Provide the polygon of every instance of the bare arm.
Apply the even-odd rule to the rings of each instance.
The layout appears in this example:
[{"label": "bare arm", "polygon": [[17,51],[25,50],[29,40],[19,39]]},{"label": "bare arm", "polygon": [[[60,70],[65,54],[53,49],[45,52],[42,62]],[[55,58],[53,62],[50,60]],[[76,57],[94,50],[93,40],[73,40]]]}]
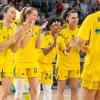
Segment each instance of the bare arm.
[{"label": "bare arm", "polygon": [[46,55],[57,45],[54,43],[52,44],[47,48],[42,48],[43,54]]},{"label": "bare arm", "polygon": [[38,36],[36,43],[36,48],[41,48],[42,40],[42,34],[41,33],[43,32],[41,32],[45,27],[46,29],[46,27],[48,23],[49,22],[45,22],[40,28],[40,34]]},{"label": "bare arm", "polygon": [[20,46],[22,38],[20,36],[18,39],[17,37],[16,44],[15,42],[12,46],[11,44],[11,48],[14,53],[17,52],[17,51]]},{"label": "bare arm", "polygon": [[23,36],[26,32],[29,27],[30,26],[24,26],[22,27],[17,30],[19,35],[16,40],[15,43],[14,42],[11,46],[12,51],[15,52],[17,51],[21,44],[22,38]]},{"label": "bare arm", "polygon": [[30,32],[27,36],[26,38],[21,41],[21,47],[24,48],[32,36],[32,32]]},{"label": "bare arm", "polygon": [[78,38],[74,40],[70,43],[69,47],[70,46],[71,47],[78,46],[81,51],[85,53],[88,51],[88,46],[87,44],[86,46],[81,38]]},{"label": "bare arm", "polygon": [[8,48],[9,48],[9,47],[18,36],[17,32],[15,32],[7,41],[0,43],[0,50],[1,52]]},{"label": "bare arm", "polygon": [[42,34],[40,32],[36,41],[36,46],[35,47],[37,48],[41,48],[42,40]]},{"label": "bare arm", "polygon": [[88,49],[88,45],[83,44],[85,43],[80,43],[82,44],[79,44],[79,48],[83,53],[87,53]]},{"label": "bare arm", "polygon": [[57,36],[54,36],[54,43],[52,44],[47,48],[42,48],[43,54],[46,55],[55,47],[57,42],[56,41]]}]

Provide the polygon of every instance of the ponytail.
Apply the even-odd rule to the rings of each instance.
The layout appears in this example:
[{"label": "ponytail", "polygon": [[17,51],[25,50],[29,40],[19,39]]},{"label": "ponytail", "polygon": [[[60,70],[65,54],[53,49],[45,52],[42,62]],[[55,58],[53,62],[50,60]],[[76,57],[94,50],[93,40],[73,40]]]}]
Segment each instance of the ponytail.
[{"label": "ponytail", "polygon": [[21,12],[20,18],[21,20],[21,24],[23,24],[23,23],[26,19],[26,17],[24,13],[27,8],[28,7],[24,7]]}]

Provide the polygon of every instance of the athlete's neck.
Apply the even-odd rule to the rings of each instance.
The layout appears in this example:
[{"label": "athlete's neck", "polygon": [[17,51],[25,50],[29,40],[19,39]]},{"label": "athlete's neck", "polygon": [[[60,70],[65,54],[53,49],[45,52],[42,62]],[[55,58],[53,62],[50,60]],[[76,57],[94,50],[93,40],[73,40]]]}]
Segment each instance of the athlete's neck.
[{"label": "athlete's neck", "polygon": [[30,23],[30,21],[26,19],[25,23],[29,25],[33,22],[31,21]]},{"label": "athlete's neck", "polygon": [[75,30],[76,26],[69,25],[69,29],[72,31]]}]

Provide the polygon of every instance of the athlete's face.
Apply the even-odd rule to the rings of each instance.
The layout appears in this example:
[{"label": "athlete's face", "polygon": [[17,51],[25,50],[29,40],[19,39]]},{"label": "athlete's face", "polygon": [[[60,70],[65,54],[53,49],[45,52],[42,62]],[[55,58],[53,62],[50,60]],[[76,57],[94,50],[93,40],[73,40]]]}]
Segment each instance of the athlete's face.
[{"label": "athlete's face", "polygon": [[38,14],[37,10],[32,10],[32,11],[28,16],[27,14],[26,18],[30,23],[33,21],[35,22],[37,20]]},{"label": "athlete's face", "polygon": [[7,20],[11,23],[13,23],[15,21],[16,17],[16,9],[14,7],[10,7],[7,12],[8,13],[3,14],[6,16],[4,17],[8,19]]},{"label": "athlete's face", "polygon": [[51,26],[50,25],[50,30],[53,34],[54,36],[54,34],[58,35],[60,33],[62,26],[60,22],[53,22]]},{"label": "athlete's face", "polygon": [[77,13],[72,13],[67,17],[66,21],[67,20],[69,25],[73,26],[77,26],[79,20],[78,15]]}]

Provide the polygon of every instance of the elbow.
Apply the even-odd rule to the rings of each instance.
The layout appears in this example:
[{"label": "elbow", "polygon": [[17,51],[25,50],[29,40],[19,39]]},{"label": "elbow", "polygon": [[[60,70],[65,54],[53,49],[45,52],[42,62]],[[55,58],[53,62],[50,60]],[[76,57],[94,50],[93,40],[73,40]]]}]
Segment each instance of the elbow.
[{"label": "elbow", "polygon": [[48,53],[44,52],[43,53],[46,57]]},{"label": "elbow", "polygon": [[48,54],[43,48],[42,51],[45,56]]}]

